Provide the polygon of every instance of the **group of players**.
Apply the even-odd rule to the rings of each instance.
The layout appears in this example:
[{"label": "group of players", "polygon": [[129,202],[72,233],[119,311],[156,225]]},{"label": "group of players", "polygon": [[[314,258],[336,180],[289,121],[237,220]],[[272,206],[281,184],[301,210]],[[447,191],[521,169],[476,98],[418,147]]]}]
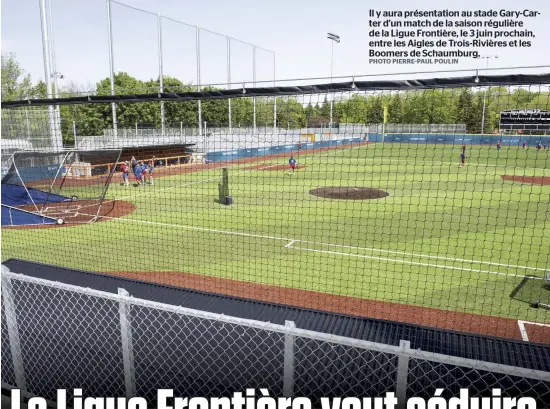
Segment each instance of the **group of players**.
[{"label": "group of players", "polygon": [[[536,148],[537,152],[543,149],[547,151],[549,147],[548,142],[545,141],[544,143],[541,141],[539,141],[536,146]],[[500,150],[502,147],[502,140],[499,140],[497,143],[497,150]],[[523,141],[522,146],[523,150],[527,149],[527,141]]]},{"label": "group of players", "polygon": [[[464,167],[466,160],[466,146],[464,143],[461,148],[460,161],[460,167]],[[549,149],[549,144],[545,141],[546,142],[539,141],[536,146],[537,153],[538,152],[542,150],[542,149],[547,150]],[[500,151],[502,147],[502,140],[499,140],[496,146],[498,151]],[[524,150],[527,149],[527,142],[523,140],[522,147]]]},{"label": "group of players", "polygon": [[[146,184],[147,175],[149,178],[149,182],[152,186],[154,183],[153,177],[155,165],[155,156],[151,160],[139,161],[132,155],[131,162],[125,161],[120,164],[120,168],[122,173],[123,185],[128,187],[129,183],[129,171],[131,167],[133,173],[138,187]],[[466,162],[466,146],[464,143],[461,148],[460,161],[460,167],[464,167]],[[294,173],[297,163],[296,159],[292,155],[288,161],[291,173]],[[536,147],[537,151],[539,151],[544,148],[544,150],[548,150],[548,143],[543,143],[539,141]],[[502,146],[502,142],[500,139],[497,143],[497,150],[500,150]],[[527,144],[525,140],[522,145],[523,149],[526,149]]]},{"label": "group of players", "polygon": [[152,185],[154,184],[153,173],[154,175],[155,161],[155,156],[150,160],[142,161],[138,161],[133,155],[130,162],[126,161],[120,164],[120,169],[122,174],[123,184],[125,186],[129,186],[129,172],[131,167],[131,169],[138,187],[145,186],[148,177],[148,182]]}]

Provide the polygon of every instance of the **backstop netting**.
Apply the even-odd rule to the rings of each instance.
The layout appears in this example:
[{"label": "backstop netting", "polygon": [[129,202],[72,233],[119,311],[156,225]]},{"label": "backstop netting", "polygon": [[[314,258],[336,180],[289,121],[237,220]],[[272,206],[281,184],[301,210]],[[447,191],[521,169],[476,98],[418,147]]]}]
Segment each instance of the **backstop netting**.
[{"label": "backstop netting", "polygon": [[[2,227],[27,227],[45,225],[77,224],[94,222],[100,217],[106,216],[112,209],[114,201],[105,199],[111,179],[117,165],[121,150],[86,151],[70,150],[63,150],[55,152],[33,151],[22,151],[13,153],[6,164],[7,170],[2,179]],[[103,163],[93,166],[87,161],[88,157]]]},{"label": "backstop netting", "polygon": [[[129,92],[116,98],[117,122],[113,128],[112,99],[96,96],[58,101],[75,119],[73,127],[60,127],[64,143],[76,143],[76,148],[63,159],[58,152],[16,154],[6,185],[26,188],[33,203],[12,206],[48,216],[68,205],[71,214],[95,214],[81,210],[81,201],[97,200],[119,206],[93,223],[55,228],[11,228],[3,231],[2,259],[17,258],[262,301],[514,339],[548,343],[550,339],[550,311],[545,309],[550,261],[550,74],[437,78],[378,79],[280,87],[221,90],[209,87],[200,92],[138,95]],[[22,169],[54,165],[48,178],[27,181]],[[3,105],[3,114],[24,125],[24,106]],[[46,203],[36,201],[32,189],[40,191]],[[104,159],[95,154],[104,148],[112,149]],[[92,174],[76,175],[86,167]]]}]

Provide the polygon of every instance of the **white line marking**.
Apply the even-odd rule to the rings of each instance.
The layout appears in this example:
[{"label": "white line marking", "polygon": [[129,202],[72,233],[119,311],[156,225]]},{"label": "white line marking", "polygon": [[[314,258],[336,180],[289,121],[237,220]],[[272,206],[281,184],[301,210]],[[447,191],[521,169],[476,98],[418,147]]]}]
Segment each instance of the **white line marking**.
[{"label": "white line marking", "polygon": [[550,327],[550,324],[546,324],[542,323],[519,320],[518,321],[518,326],[523,340],[525,341],[529,341],[528,335],[525,327],[526,323],[528,325],[540,326],[545,327]]},{"label": "white line marking", "polygon": [[[457,267],[437,264],[416,262],[405,260],[388,258],[384,257],[355,254],[332,251],[311,249],[307,248],[297,248],[289,245],[288,248],[302,251],[306,251],[346,256],[377,260],[380,261],[389,261],[397,263],[427,267],[431,267],[438,268],[470,272],[515,277],[524,278],[523,275],[504,273],[495,271],[474,269],[461,267]],[[536,277],[529,277],[535,279],[542,280],[542,278]]]},{"label": "white line marking", "polygon": [[518,320],[518,325],[522,339],[524,340],[522,341],[529,341],[528,335],[524,325],[525,323],[524,321]]},{"label": "white line marking", "polygon": [[[471,272],[524,278],[525,276],[518,274],[513,274],[487,270],[473,269],[436,264],[416,262],[404,260],[388,258],[377,256],[373,256],[354,254],[324,250],[319,250],[303,248],[298,248],[293,246],[294,243],[305,243],[317,245],[327,245],[327,243],[319,243],[288,238],[262,235],[248,233],[192,226],[169,223],[151,221],[127,218],[112,217],[106,216],[100,216],[102,218],[124,222],[130,222],[170,227],[180,228],[190,230],[211,232],[245,237],[249,237],[290,242],[283,247],[291,249],[339,255],[394,262],[404,264],[423,266]],[[544,278],[538,277],[528,277],[537,280],[541,280]]]},{"label": "white line marking", "polygon": [[511,268],[515,268],[536,271],[541,271],[545,272],[549,271],[548,269],[524,266],[492,262],[482,261],[471,259],[454,258],[445,256],[437,256],[393,250],[371,248],[367,248],[337,244],[313,242],[309,241],[297,240],[296,241],[305,243],[337,247],[384,253],[394,254],[398,254],[421,258],[445,260],[459,262],[465,262],[473,264],[481,264],[498,266]]}]

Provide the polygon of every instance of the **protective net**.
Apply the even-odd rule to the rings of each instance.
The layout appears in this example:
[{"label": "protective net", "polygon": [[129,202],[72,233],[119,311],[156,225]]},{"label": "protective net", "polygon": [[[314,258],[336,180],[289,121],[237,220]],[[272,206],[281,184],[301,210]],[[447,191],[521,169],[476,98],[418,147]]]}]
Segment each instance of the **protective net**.
[{"label": "protective net", "polygon": [[[548,118],[550,95],[548,76],[507,77],[427,79],[402,81],[356,82],[262,89],[245,88],[228,92],[207,88],[203,94],[166,94],[162,121],[159,101],[134,102],[121,100],[117,105],[117,128],[113,130],[110,103],[82,103],[71,105],[71,112],[80,119],[62,138],[76,140],[77,148],[64,159],[64,173],[56,165],[49,178],[25,179],[24,186],[46,192],[50,198],[43,211],[56,216],[67,202],[52,203],[55,195],[69,198],[72,215],[93,214],[81,210],[88,200],[103,198],[108,187],[111,210],[97,222],[69,229],[11,229],[4,232],[3,259],[14,257],[62,266],[258,300],[513,339],[550,341],[550,312],[545,308],[550,260],[550,140]],[[59,164],[59,153],[15,155],[18,173],[10,172],[6,184],[25,176],[23,170]],[[121,150],[120,159],[110,150],[108,159],[93,156],[106,147]],[[23,108],[10,108],[10,118],[24,118]],[[90,163],[91,174],[77,175],[83,169],[76,163]],[[128,162],[127,172],[107,164]],[[525,324],[527,335],[519,329],[517,321],[544,325]]]},{"label": "protective net", "polygon": [[13,153],[8,162],[8,169],[2,180],[2,226],[24,227],[58,224],[89,223],[113,211],[116,206],[112,200],[103,207],[109,185],[120,155],[120,150],[86,151],[69,150],[54,152],[25,151]]}]

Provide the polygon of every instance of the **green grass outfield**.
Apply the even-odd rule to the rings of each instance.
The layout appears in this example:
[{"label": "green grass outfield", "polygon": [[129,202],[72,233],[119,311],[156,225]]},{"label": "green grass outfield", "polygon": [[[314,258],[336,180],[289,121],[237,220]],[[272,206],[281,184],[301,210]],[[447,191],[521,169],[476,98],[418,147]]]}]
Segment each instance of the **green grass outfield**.
[{"label": "green grass outfield", "polygon": [[[246,170],[251,164],[229,166],[230,190],[235,203],[229,208],[216,203],[221,168],[157,179],[155,185],[142,188],[111,185],[107,196],[130,201],[138,207],[136,211],[120,219],[79,226],[53,229],[3,230],[2,259],[16,257],[94,271],[146,271],[152,274],[165,271],[180,271],[278,286],[526,320],[550,322],[550,312],[530,308],[528,304],[538,298],[549,300],[550,291],[542,289],[542,279],[550,265],[550,187],[503,181],[500,175],[550,176],[550,152],[505,147],[499,152],[493,147],[468,147],[466,168],[459,168],[460,146],[399,144],[374,144],[351,149],[324,151],[298,156],[298,164],[307,166],[290,176],[287,171]],[[321,199],[308,194],[311,189],[325,186],[361,186],[379,188],[391,194],[384,199],[359,201]],[[266,161],[267,165],[286,164],[288,158]]]}]

